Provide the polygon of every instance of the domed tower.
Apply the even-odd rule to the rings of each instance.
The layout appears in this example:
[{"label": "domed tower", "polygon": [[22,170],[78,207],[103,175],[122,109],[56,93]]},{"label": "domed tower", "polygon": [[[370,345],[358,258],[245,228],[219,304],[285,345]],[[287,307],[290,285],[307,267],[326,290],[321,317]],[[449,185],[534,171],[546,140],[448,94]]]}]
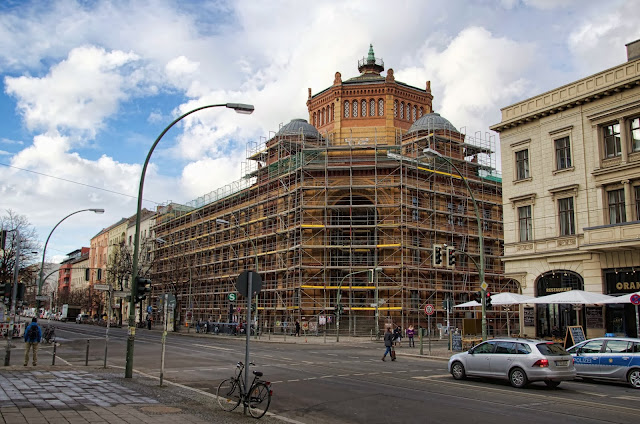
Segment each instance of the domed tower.
[{"label": "domed tower", "polygon": [[413,123],[421,117],[432,112],[432,96],[430,86],[430,81],[426,81],[426,88],[422,89],[397,81],[391,68],[387,72],[386,76],[380,75],[384,70],[384,61],[380,58],[376,58],[371,44],[367,57],[358,61],[358,68],[360,75],[343,81],[340,72],[336,72],[332,86],[314,95],[310,87],[307,104],[309,113],[309,122],[325,137],[339,144],[351,141],[367,144],[400,144],[400,139],[409,129]]}]

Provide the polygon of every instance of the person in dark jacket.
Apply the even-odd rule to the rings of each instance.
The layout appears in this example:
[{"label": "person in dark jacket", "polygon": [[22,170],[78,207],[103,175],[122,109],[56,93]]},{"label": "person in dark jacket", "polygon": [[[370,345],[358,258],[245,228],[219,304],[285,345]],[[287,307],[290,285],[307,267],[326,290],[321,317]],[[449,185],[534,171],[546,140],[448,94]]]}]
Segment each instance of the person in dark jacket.
[{"label": "person in dark jacket", "polygon": [[33,317],[30,325],[26,328],[24,333],[25,349],[24,366],[27,366],[29,361],[29,350],[32,349],[33,351],[33,366],[37,366],[37,353],[38,347],[42,337],[42,332],[37,322],[37,318]]},{"label": "person in dark jacket", "polygon": [[386,349],[384,354],[382,358],[382,362],[383,361],[387,360],[385,358],[388,353],[392,358],[392,361],[395,360],[391,354],[393,343],[393,334],[390,327],[387,327],[387,331],[384,335],[384,342]]}]

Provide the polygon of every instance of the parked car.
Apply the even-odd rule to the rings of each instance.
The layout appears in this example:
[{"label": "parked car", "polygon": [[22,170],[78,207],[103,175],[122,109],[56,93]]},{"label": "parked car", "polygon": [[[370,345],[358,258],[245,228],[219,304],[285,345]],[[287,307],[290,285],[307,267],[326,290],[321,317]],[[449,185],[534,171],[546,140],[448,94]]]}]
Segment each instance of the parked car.
[{"label": "parked car", "polygon": [[522,388],[530,382],[543,381],[549,387],[557,387],[561,381],[572,380],[576,377],[576,372],[571,355],[559,344],[542,340],[506,338],[500,338],[484,342],[472,348],[468,351],[456,354],[451,357],[448,364],[448,370],[457,381],[469,376],[488,377],[508,380],[513,387]]},{"label": "parked car", "polygon": [[76,323],[89,323],[90,321],[90,316],[87,314],[79,314],[76,318]]},{"label": "parked car", "polygon": [[599,379],[626,382],[636,389],[640,389],[640,339],[636,338],[616,337],[605,337],[591,339],[577,344],[569,348],[568,352],[573,356],[578,377],[585,379]]}]

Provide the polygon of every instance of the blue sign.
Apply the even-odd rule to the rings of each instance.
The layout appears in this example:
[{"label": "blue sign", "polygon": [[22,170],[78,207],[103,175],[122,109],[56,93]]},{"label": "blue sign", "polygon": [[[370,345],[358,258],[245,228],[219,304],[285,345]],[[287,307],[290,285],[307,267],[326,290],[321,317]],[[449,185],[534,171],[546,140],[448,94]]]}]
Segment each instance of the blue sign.
[{"label": "blue sign", "polygon": [[152,313],[152,306],[149,305],[147,308],[147,313]]}]

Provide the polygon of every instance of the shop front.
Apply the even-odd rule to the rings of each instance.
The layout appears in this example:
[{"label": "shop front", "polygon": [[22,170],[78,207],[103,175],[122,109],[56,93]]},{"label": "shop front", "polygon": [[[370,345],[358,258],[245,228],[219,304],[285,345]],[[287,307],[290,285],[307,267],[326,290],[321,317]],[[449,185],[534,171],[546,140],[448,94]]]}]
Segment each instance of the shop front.
[{"label": "shop front", "polygon": [[[566,333],[566,327],[571,326],[581,325],[585,322],[586,308],[569,304],[539,304],[535,306],[536,315],[536,336],[542,338],[562,338]],[[584,290],[584,284],[582,276],[570,270],[556,270],[545,273],[539,276],[536,283],[536,297],[544,296],[572,290]],[[578,324],[577,314],[581,320]]]},{"label": "shop front", "polygon": [[[618,336],[638,337],[636,319],[635,306],[629,303],[624,303],[620,304],[610,304],[605,307],[605,324],[607,333],[613,333]],[[633,293],[640,291],[640,270],[636,271],[635,268],[621,268],[616,269],[604,269],[604,274],[606,290],[606,294],[613,296],[618,296]]]}]

